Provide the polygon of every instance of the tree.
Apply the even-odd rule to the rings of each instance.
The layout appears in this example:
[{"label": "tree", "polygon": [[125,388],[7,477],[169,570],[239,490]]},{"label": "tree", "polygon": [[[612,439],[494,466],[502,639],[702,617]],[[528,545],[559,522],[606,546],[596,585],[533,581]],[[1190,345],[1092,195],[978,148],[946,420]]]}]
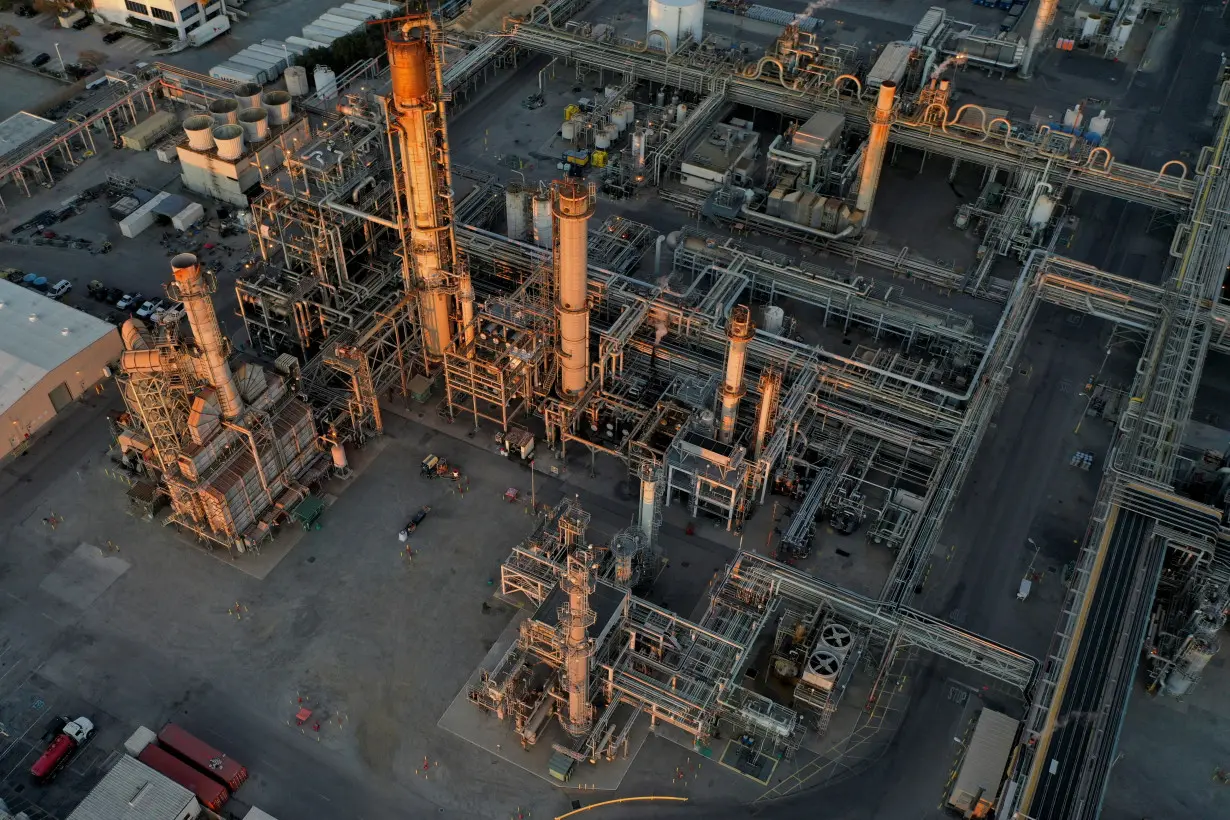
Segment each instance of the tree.
[{"label": "tree", "polygon": [[0,25],[0,55],[10,56],[20,53],[20,47],[12,40],[21,33],[17,28],[9,25]]},{"label": "tree", "polygon": [[93,0],[33,0],[33,6],[37,11],[58,16],[64,15],[76,10],[90,11],[93,7]]},{"label": "tree", "polygon": [[94,68],[98,68],[107,62],[108,55],[102,52],[94,50],[85,50],[79,53],[77,61],[80,65]]}]

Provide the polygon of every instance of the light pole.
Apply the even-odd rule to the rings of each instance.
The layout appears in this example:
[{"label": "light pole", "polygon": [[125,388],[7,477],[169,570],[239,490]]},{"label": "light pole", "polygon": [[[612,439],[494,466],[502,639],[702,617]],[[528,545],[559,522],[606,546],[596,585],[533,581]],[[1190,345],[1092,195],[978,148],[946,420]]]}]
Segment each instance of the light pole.
[{"label": "light pole", "polygon": [[59,43],[58,42],[54,44],[55,46],[56,53],[60,66],[61,74],[66,74],[66,70],[64,61],[61,54],[60,49]]}]

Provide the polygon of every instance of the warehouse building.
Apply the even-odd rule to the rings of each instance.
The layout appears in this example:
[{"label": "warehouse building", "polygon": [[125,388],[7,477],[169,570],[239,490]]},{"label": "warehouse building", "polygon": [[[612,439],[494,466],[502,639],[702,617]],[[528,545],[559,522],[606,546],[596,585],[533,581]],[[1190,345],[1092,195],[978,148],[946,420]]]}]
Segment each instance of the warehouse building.
[{"label": "warehouse building", "polygon": [[113,325],[19,285],[0,279],[0,426],[4,430],[0,442],[0,458],[22,448],[29,439],[68,405],[106,377],[108,366],[119,358],[123,343],[117,329]]},{"label": "warehouse building", "polygon": [[125,754],[69,816],[68,820],[192,820],[202,815],[202,808],[191,791]]}]

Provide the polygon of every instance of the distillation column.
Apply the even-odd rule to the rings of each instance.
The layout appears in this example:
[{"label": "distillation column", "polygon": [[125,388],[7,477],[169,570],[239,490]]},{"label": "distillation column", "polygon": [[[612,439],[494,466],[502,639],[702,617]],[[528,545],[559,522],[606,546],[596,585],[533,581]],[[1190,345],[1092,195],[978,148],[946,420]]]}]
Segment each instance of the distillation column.
[{"label": "distillation column", "polygon": [[1032,76],[1033,63],[1039,46],[1043,37],[1052,24],[1058,8],[1058,0],[1040,0],[1029,36],[1019,72],[1021,77],[1027,79]]},{"label": "distillation column", "polygon": [[589,324],[587,288],[587,223],[594,210],[594,193],[590,187],[575,181],[557,183],[553,190],[553,217],[554,259],[557,300],[556,306],[559,338],[560,378],[561,392],[566,396],[576,396],[584,390],[588,381],[589,358]]},{"label": "distillation column", "polygon": [[595,587],[592,568],[595,560],[589,550],[577,550],[569,555],[566,569],[561,581],[561,588],[569,597],[569,602],[560,614],[560,622],[565,631],[564,671],[568,696],[568,713],[566,719],[561,717],[565,729],[574,737],[586,734],[592,726],[592,708],[588,693],[589,661],[593,651],[593,643],[588,634],[589,628],[596,620],[596,614],[589,608],[588,601]]},{"label": "distillation column", "polygon": [[870,133],[862,165],[856,206],[863,214],[863,224],[866,225],[874,203],[890,133],[896,84],[891,81],[885,81],[880,87],[875,110],[872,115]]},{"label": "distillation column", "polygon": [[200,349],[208,371],[210,383],[215,389],[222,415],[228,419],[236,419],[243,413],[243,405],[227,360],[228,344],[218,324],[210,296],[214,289],[201,270],[197,257],[189,252],[176,255],[171,261],[174,284],[168,288],[168,295],[182,302],[197,345]]},{"label": "distillation column", "polygon": [[750,309],[745,305],[738,305],[733,308],[727,327],[728,350],[723,384],[721,388],[721,406],[719,440],[727,444],[733,443],[737,413],[740,401],[746,391],[744,381],[747,347],[753,336],[754,330],[750,315]]},{"label": "distillation column", "polygon": [[753,458],[759,459],[762,449],[767,441],[772,417],[781,383],[781,373],[775,370],[766,370],[761,376],[759,387],[761,394],[761,399],[758,410],[758,416],[753,445]]},{"label": "distillation column", "polygon": [[449,153],[441,90],[442,82],[432,40],[434,29],[430,16],[417,15],[389,33],[385,40],[391,68],[393,107],[397,118],[391,127],[398,135],[409,221],[404,275],[407,292],[417,292],[419,321],[428,358],[439,359],[451,344],[449,276],[455,265],[455,247],[451,215]]}]

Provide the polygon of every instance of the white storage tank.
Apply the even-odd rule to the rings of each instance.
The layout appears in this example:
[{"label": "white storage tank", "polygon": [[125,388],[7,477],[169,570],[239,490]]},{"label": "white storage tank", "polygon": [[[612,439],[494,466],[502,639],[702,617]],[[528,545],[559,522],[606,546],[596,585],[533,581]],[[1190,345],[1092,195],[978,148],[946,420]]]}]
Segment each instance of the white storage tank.
[{"label": "white storage tank", "polygon": [[610,138],[605,130],[599,130],[595,136],[594,147],[599,150],[606,150],[610,148],[611,142]]},{"label": "white storage tank", "polygon": [[237,122],[239,103],[236,99],[223,98],[214,101],[208,105],[208,110],[216,125],[234,124]]},{"label": "white storage tank", "polygon": [[778,306],[772,305],[764,308],[763,329],[766,333],[775,334],[780,334],[784,324],[784,318],[785,314],[784,309]]},{"label": "white storage tank", "polygon": [[626,112],[621,106],[617,108],[612,112],[611,117],[612,122],[621,132],[627,127],[628,123]]},{"label": "white storage tank", "polygon": [[243,128],[245,140],[250,144],[262,142],[269,138],[269,118],[265,108],[253,107],[242,110],[239,115],[239,124]]},{"label": "white storage tank", "polygon": [[620,133],[620,129],[612,124],[605,127],[604,132],[608,140],[612,143],[618,140]]},{"label": "white storage tank", "polygon": [[524,239],[527,231],[527,217],[528,213],[527,192],[520,184],[512,183],[506,187],[506,233],[509,238],[517,240]]},{"label": "white storage tank", "polygon": [[1105,137],[1109,129],[1111,122],[1111,118],[1107,117],[1105,110],[1101,110],[1098,116],[1091,118],[1088,125],[1087,130],[1089,134],[1096,136],[1099,140]]},{"label": "white storage tank", "polygon": [[625,101],[621,106],[624,112],[628,125],[631,126],[635,123],[636,111],[635,104],[631,101]]},{"label": "white storage tank", "polygon": [[563,121],[560,131],[563,138],[564,139],[571,142],[576,139],[578,127],[576,120]]},{"label": "white storage tank", "polygon": [[681,124],[685,121],[688,113],[688,108],[686,104],[681,103],[676,106],[676,123]]},{"label": "white storage tank", "polygon": [[285,125],[290,121],[292,113],[291,102],[291,96],[287,91],[275,91],[266,92],[263,97],[263,106],[268,111],[269,124],[273,126],[280,126]]},{"label": "white storage tank", "polygon": [[295,97],[299,97],[306,96],[310,91],[306,68],[302,66],[288,66],[284,73],[288,93]]},{"label": "white storage tank", "polygon": [[335,72],[327,66],[319,65],[314,70],[313,78],[319,98],[323,100],[330,100],[336,98],[338,92]]},{"label": "white storage tank", "polygon": [[647,131],[644,129],[638,129],[633,133],[631,145],[633,156],[637,167],[643,168],[646,163]]},{"label": "white storage tank", "polygon": [[1044,226],[1049,223],[1054,211],[1056,202],[1054,198],[1046,194],[1041,194],[1037,199],[1031,212],[1029,220],[1030,227],[1039,228]]},{"label": "white storage tank", "polygon": [[244,129],[235,123],[216,126],[213,130],[212,135],[217,148],[218,157],[227,160],[237,160],[244,154]]},{"label": "white storage tank", "polygon": [[[674,50],[684,36],[691,35],[698,44],[703,40],[703,20],[705,8],[705,0],[649,0],[647,27],[648,40],[650,48]],[[663,36],[667,38],[667,42],[663,42]]]},{"label": "white storage tank", "polygon": [[213,139],[211,131],[214,126],[213,118],[207,115],[195,115],[186,119],[182,125],[188,139],[188,144],[191,149],[199,151],[210,151],[213,147]]},{"label": "white storage tank", "polygon": [[1101,15],[1096,14],[1092,14],[1084,19],[1081,33],[1081,37],[1086,39],[1091,38],[1097,35],[1103,22]]},{"label": "white storage tank", "polygon": [[552,218],[550,198],[544,194],[536,194],[532,201],[532,226],[535,243],[541,247],[548,248],[552,247]]}]

